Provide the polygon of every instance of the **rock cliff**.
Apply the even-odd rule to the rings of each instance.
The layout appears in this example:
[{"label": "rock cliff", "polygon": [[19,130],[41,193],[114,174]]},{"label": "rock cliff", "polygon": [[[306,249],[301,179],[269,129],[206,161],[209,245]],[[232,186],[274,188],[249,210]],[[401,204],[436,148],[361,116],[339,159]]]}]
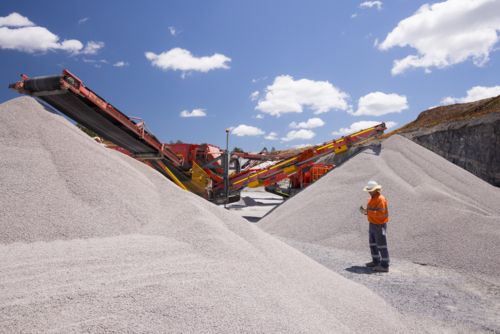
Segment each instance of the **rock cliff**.
[{"label": "rock cliff", "polygon": [[411,129],[400,133],[399,134],[419,144],[436,153],[480,178],[493,185],[500,187],[500,112],[496,112],[486,115],[473,118],[469,118],[446,122],[437,125]]},{"label": "rock cliff", "polygon": [[419,114],[416,120],[409,123],[402,127],[373,140],[353,146],[345,153],[338,156],[334,154],[323,157],[317,161],[337,165],[369,146],[380,146],[381,142],[394,134],[402,135],[452,162],[494,186],[500,187],[500,96],[472,102],[439,107],[427,110]]}]

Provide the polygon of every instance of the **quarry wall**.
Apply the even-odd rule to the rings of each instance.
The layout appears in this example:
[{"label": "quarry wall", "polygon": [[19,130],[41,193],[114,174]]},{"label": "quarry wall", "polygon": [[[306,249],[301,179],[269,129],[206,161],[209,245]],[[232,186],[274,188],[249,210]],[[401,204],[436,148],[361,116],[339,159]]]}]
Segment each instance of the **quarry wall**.
[{"label": "quarry wall", "polygon": [[405,137],[443,157],[496,187],[500,187],[500,112],[495,112],[488,115],[446,122],[433,126],[423,127],[406,131],[399,134]]},{"label": "quarry wall", "polygon": [[[485,181],[500,188],[500,112],[494,112],[487,115],[477,117],[445,122],[437,125],[416,128],[398,133],[401,135],[441,156]],[[338,165],[368,147],[379,147],[383,139],[370,141],[361,145],[351,147],[347,152],[339,156],[332,154],[319,159],[318,162]]]}]

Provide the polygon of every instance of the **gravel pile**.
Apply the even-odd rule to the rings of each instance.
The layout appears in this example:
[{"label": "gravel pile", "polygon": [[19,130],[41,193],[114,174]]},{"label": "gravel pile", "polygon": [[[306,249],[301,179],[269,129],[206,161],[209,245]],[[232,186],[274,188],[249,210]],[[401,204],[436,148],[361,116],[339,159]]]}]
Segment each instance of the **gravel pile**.
[{"label": "gravel pile", "polygon": [[369,147],[350,158],[317,182],[283,204],[259,222],[258,226],[269,233],[287,239],[340,249],[366,253],[366,261],[371,260],[368,245],[368,221],[358,210],[360,205],[366,206],[369,195],[362,190],[369,180],[374,180],[383,186],[382,193],[387,199],[390,216],[388,227],[388,243],[391,258],[405,259],[417,263],[434,265],[472,273],[500,277],[500,189],[489,184],[432,152],[400,136],[392,136],[379,146]]},{"label": "gravel pile", "polygon": [[[363,286],[343,278],[267,234],[238,216],[177,187],[154,170],[124,155],[99,145],[63,118],[29,97],[21,97],[0,105],[0,252],[0,333],[130,332],[209,333],[359,333],[375,332],[398,333],[407,332],[398,312],[379,297]],[[371,322],[374,313],[384,314],[384,321]]]}]

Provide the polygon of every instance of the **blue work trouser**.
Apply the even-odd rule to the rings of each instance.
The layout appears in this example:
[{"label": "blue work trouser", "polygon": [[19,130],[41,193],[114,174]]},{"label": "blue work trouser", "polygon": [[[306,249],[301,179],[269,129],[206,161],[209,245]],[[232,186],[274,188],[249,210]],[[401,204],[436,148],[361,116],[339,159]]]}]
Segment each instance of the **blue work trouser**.
[{"label": "blue work trouser", "polygon": [[389,255],[387,243],[387,223],[378,225],[376,224],[369,223],[369,244],[372,258],[373,262],[385,268],[389,268]]}]

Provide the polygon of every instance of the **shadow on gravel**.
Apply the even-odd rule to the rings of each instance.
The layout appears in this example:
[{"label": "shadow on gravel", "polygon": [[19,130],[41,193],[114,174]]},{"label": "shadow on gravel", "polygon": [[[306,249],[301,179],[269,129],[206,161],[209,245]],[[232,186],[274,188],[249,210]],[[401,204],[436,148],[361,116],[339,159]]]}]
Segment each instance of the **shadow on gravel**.
[{"label": "shadow on gravel", "polygon": [[375,273],[372,268],[364,266],[353,266],[345,269],[346,271],[357,274],[373,274]]},{"label": "shadow on gravel", "polygon": [[245,216],[244,216],[241,217],[247,220],[252,223],[256,223],[263,218],[259,217]]},{"label": "shadow on gravel", "polygon": [[252,206],[255,206],[253,207],[269,206],[276,206],[279,204],[273,203],[268,203],[256,202],[256,204]]}]

